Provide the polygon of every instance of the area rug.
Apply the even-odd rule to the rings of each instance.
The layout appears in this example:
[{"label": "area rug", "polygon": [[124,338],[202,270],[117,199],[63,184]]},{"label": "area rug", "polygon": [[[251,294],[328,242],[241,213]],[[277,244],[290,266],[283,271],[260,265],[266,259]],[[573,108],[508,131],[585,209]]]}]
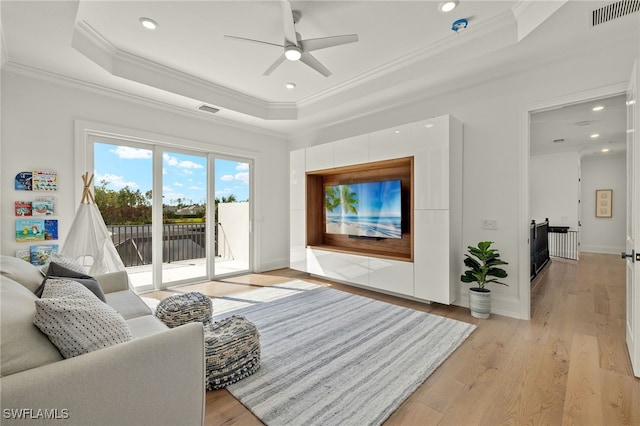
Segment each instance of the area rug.
[{"label": "area rug", "polygon": [[313,425],[379,425],[474,331],[474,325],[297,280],[278,285],[225,297],[213,299],[214,321],[232,315],[244,316],[258,326],[262,346],[261,367],[256,373],[226,388],[265,424],[272,426]]}]

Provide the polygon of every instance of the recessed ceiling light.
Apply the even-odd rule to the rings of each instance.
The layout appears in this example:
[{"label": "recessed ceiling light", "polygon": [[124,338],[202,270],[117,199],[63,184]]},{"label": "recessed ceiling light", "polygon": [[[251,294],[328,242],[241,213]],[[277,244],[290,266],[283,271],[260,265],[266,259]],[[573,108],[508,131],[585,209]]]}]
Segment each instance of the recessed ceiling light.
[{"label": "recessed ceiling light", "polygon": [[426,128],[433,128],[434,126],[434,124],[432,123],[428,123],[423,126]]},{"label": "recessed ceiling light", "polygon": [[154,30],[159,26],[157,22],[149,18],[143,17],[142,16],[139,20],[142,26],[147,29],[152,30]]},{"label": "recessed ceiling light", "polygon": [[438,8],[440,12],[446,13],[450,12],[456,8],[458,4],[457,0],[452,0],[448,1],[444,1],[439,4]]},{"label": "recessed ceiling light", "polygon": [[594,139],[599,137],[600,135],[596,133],[595,134],[591,134],[590,137]]},{"label": "recessed ceiling light", "polygon": [[633,99],[631,100],[630,100],[625,103],[628,106],[633,105],[637,102]]},{"label": "recessed ceiling light", "polygon": [[604,148],[600,150],[602,151],[601,152],[605,153],[610,151],[610,149],[608,148]]},{"label": "recessed ceiling light", "polygon": [[294,89],[296,88],[296,84],[292,82],[287,82],[285,85],[286,88],[290,90]]},{"label": "recessed ceiling light", "polygon": [[395,130],[395,133],[398,134],[400,133],[400,130]]},{"label": "recessed ceiling light", "polygon": [[596,106],[592,108],[592,111],[600,111],[604,109],[604,106]]}]

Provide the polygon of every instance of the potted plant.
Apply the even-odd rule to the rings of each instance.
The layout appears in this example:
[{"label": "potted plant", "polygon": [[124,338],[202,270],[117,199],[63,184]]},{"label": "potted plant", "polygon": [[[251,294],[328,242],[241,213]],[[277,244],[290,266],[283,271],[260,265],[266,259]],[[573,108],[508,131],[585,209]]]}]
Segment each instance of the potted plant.
[{"label": "potted plant", "polygon": [[469,301],[471,313],[473,317],[483,319],[488,318],[491,310],[491,290],[484,287],[489,283],[494,283],[507,286],[509,284],[497,280],[508,276],[507,272],[499,267],[499,265],[507,265],[508,263],[500,259],[500,255],[497,249],[490,248],[493,242],[489,241],[478,242],[477,247],[468,246],[469,254],[465,254],[464,264],[468,269],[461,277],[462,282],[467,283],[477,283],[477,287],[471,287],[469,294]]}]

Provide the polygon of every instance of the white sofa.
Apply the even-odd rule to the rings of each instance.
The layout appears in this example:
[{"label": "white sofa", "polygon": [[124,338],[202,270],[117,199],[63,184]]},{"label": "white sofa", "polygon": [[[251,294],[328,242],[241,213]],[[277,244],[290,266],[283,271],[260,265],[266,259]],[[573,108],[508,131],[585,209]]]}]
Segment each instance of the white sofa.
[{"label": "white sofa", "polygon": [[44,278],[37,268],[22,260],[7,256],[0,256],[0,406],[0,424],[39,425],[52,423],[66,425],[202,425],[204,421],[205,373],[203,328],[201,323],[193,323],[170,329],[155,317],[147,306],[131,289],[125,271],[96,277],[107,299],[107,303],[123,316],[131,331],[132,340],[64,360],[58,350],[33,322],[36,310],[34,293]]}]

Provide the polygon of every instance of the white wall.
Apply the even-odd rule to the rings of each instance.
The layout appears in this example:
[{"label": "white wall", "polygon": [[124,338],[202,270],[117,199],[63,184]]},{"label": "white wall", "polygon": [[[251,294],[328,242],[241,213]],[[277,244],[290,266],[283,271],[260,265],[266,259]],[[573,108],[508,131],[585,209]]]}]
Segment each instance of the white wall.
[{"label": "white wall", "polygon": [[579,183],[580,173],[580,158],[577,152],[531,156],[530,161],[530,218],[538,223],[542,222],[548,217],[551,226],[567,226],[574,230],[578,229],[580,187]]},{"label": "white wall", "polygon": [[149,132],[204,144],[210,144],[224,153],[237,155],[239,150],[255,153],[255,230],[257,234],[257,270],[265,270],[288,266],[289,261],[288,230],[288,152],[284,139],[217,123],[213,120],[158,107],[121,95],[107,95],[100,91],[69,83],[60,83],[47,79],[2,70],[2,144],[0,156],[1,196],[1,254],[13,255],[19,246],[14,240],[13,202],[26,197],[23,191],[13,190],[13,179],[19,171],[37,169],[51,169],[58,172],[59,189],[56,193],[61,246],[69,230],[76,210],[76,184],[84,170],[75,170],[74,153],[74,120],[84,120]]},{"label": "white wall", "polygon": [[[463,246],[467,246],[483,240],[493,241],[509,265],[505,268],[510,276],[506,280],[509,286],[493,286],[492,302],[496,310],[515,317],[525,318],[529,316],[529,298],[528,243],[518,235],[527,235],[530,221],[528,207],[520,206],[521,184],[528,163],[522,164],[521,159],[530,157],[522,117],[528,106],[587,91],[628,82],[634,61],[638,53],[637,39],[629,37],[626,43],[617,42],[610,45],[593,45],[554,56],[549,55],[545,64],[517,74],[507,75],[493,74],[485,83],[466,88],[462,83],[459,90],[442,94],[424,94],[424,98],[388,109],[377,111],[293,138],[290,144],[291,150],[341,139],[430,117],[451,114],[464,124]],[[495,219],[499,225],[497,230],[481,229],[482,219]]]},{"label": "white wall", "polygon": [[[591,157],[582,160],[582,210],[581,251],[618,254],[625,250],[626,230],[626,161],[624,157],[610,158],[603,156]],[[596,189],[613,189],[613,199],[612,218],[595,218],[595,193]]]}]

